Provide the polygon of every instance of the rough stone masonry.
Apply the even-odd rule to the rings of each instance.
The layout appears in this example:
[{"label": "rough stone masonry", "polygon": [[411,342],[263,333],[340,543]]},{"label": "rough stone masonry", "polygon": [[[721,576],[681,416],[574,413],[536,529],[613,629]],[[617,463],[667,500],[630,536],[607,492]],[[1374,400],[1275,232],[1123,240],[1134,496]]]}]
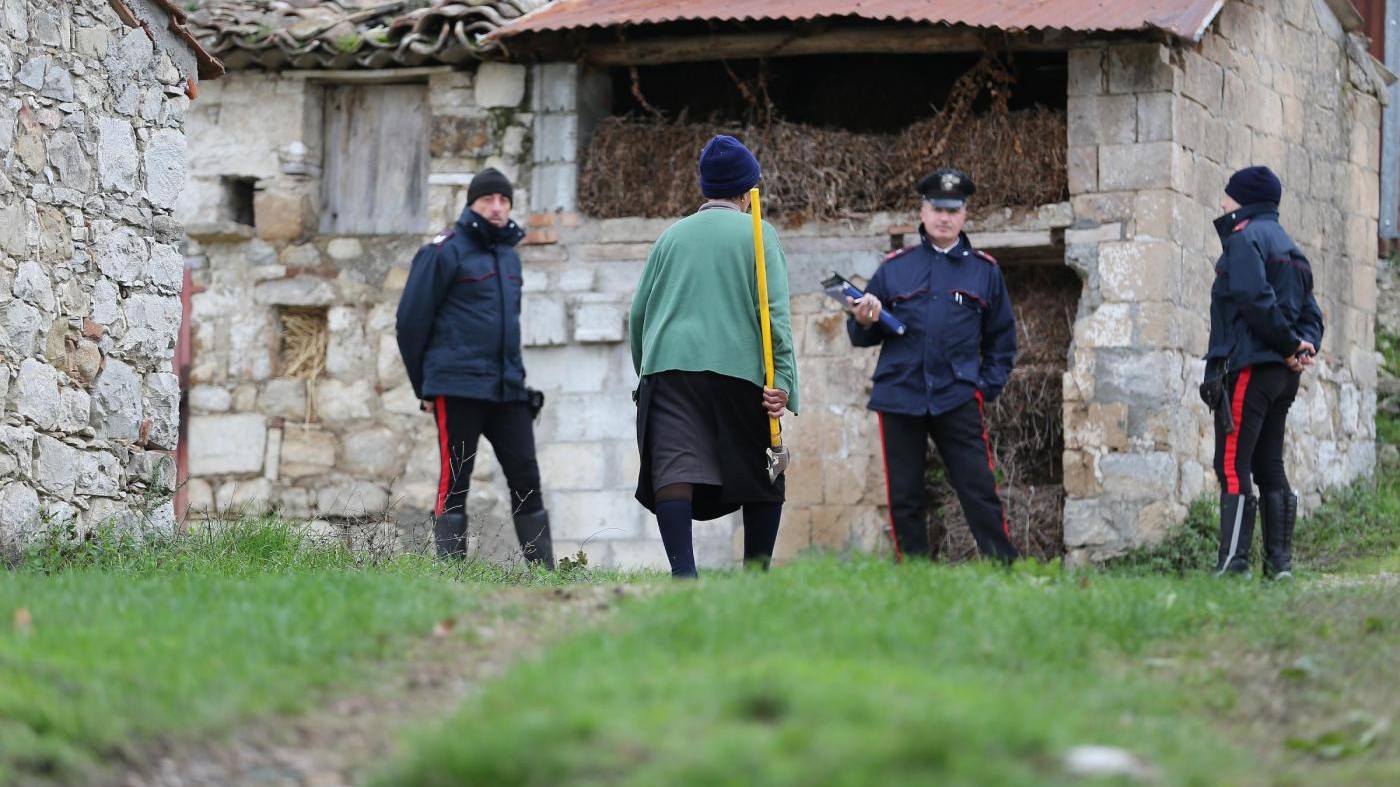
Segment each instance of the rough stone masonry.
[{"label": "rough stone masonry", "polygon": [[1288,472],[1305,510],[1319,505],[1323,491],[1371,474],[1375,464],[1378,175],[1380,141],[1378,87],[1363,46],[1346,33],[1326,2],[1241,0],[1226,4],[1197,47],[1143,43],[1076,49],[1069,58],[1069,179],[1076,224],[1066,235],[1066,260],[1086,281],[1065,381],[1065,544],[1070,560],[1099,560],[1164,538],[1196,497],[1216,493],[1211,424],[1196,394],[1208,332],[1207,298],[1220,245],[1211,223],[1229,173],[1250,164],[1268,164],[1286,185],[1280,219],[1311,260],[1327,328],[1317,368],[1307,375],[1289,418]]},{"label": "rough stone masonry", "polygon": [[[575,63],[515,64],[489,61],[406,71],[390,86],[370,85],[387,74],[302,71],[236,73],[202,95],[188,128],[198,150],[180,206],[192,238],[186,249],[193,278],[189,504],[193,515],[229,516],[269,512],[328,523],[391,518],[407,535],[434,501],[439,464],[434,426],[412,399],[392,337],[393,313],[413,250],[456,215],[472,172],[495,165],[516,179],[517,218],[532,231],[525,246],[523,329],[528,379],[550,397],[537,429],[546,502],[554,516],[556,553],[584,551],[595,566],[665,566],[654,523],[632,499],[637,459],[630,392],[636,382],[625,341],[625,311],[650,245],[670,222],[660,219],[597,219],[576,213],[579,164],[591,124],[608,111],[607,79]],[[1210,223],[1229,172],[1252,163],[1271,165],[1287,185],[1282,218],[1313,263],[1329,328],[1322,355],[1290,417],[1289,470],[1306,506],[1316,506],[1323,491],[1370,473],[1374,462],[1377,177],[1380,109],[1364,52],[1323,0],[1230,0],[1198,44],[1155,39],[1078,39],[1066,47],[1069,201],[979,221],[973,242],[996,253],[1031,236],[1084,282],[1063,384],[1065,548],[1072,561],[1099,561],[1168,536],[1195,498],[1215,493],[1210,422],[1196,395],[1208,329],[1206,293],[1219,246]],[[864,410],[874,353],[854,354],[844,336],[843,317],[815,288],[831,269],[869,276],[906,214],[784,228],[804,398],[819,405],[784,425],[794,453],[778,558],[812,547],[855,551],[887,549],[883,477],[874,418]],[[345,161],[369,173],[380,134],[337,136],[327,129],[404,127],[394,138],[396,156],[417,148],[427,157],[421,226],[327,228],[341,195],[370,191],[329,187]],[[513,548],[504,484],[483,440],[469,506],[473,517]],[[290,375],[281,338],[286,320],[311,312],[324,319],[323,368],[304,379]],[[737,521],[698,524],[694,540],[702,567],[733,565],[742,547]],[[370,95],[389,86],[399,93],[390,113]],[[363,107],[361,120],[345,124],[333,107]],[[334,100],[359,90],[364,102]]]},{"label": "rough stone masonry", "polygon": [[179,381],[172,371],[172,353],[181,319],[182,258],[177,249],[183,230],[170,214],[184,182],[186,142],[182,126],[197,76],[194,53],[173,31],[170,4],[156,1],[55,3],[44,0],[0,0],[0,292],[0,491],[0,549],[11,547],[43,526],[72,524],[81,532],[106,523],[169,530],[175,522],[170,493],[175,474],[171,453],[178,440]]}]

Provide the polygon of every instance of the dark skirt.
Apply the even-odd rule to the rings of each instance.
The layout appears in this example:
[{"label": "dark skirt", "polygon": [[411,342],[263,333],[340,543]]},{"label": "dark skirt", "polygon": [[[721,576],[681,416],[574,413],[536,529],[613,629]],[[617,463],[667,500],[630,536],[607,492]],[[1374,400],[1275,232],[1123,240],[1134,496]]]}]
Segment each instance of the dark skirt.
[{"label": "dark skirt", "polygon": [[668,371],[646,376],[641,380],[638,393],[637,433],[641,458],[636,499],[649,510],[655,511],[655,493],[660,486],[676,483],[694,483],[693,518],[704,521],[730,514],[745,504],[784,502],[785,476],[770,484],[767,473],[767,450],[769,446],[768,414],[762,403],[762,388],[747,381],[710,372]]}]

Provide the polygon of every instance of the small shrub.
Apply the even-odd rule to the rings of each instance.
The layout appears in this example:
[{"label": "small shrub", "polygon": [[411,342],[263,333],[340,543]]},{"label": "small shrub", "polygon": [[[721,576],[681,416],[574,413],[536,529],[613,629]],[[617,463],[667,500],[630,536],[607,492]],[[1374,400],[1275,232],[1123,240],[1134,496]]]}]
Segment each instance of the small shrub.
[{"label": "small shrub", "polygon": [[1216,563],[1219,535],[1218,500],[1203,495],[1190,505],[1186,521],[1164,541],[1154,546],[1136,549],[1110,563],[1110,567],[1134,573],[1170,573],[1181,575],[1191,572],[1208,570]]}]

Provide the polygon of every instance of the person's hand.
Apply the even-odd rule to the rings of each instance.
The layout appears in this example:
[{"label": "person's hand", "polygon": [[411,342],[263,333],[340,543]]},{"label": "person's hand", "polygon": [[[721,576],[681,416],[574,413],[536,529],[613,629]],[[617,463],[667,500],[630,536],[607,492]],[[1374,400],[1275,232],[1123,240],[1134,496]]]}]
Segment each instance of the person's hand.
[{"label": "person's hand", "polygon": [[786,412],[786,408],[788,401],[788,393],[781,389],[769,388],[765,387],[763,390],[763,404],[765,408],[769,413],[771,417],[780,417]]},{"label": "person's hand", "polygon": [[420,411],[425,412],[434,412],[434,403],[429,400],[420,400]]},{"label": "person's hand", "polygon": [[1293,373],[1301,373],[1313,364],[1316,351],[1315,345],[1307,341],[1301,341],[1293,354],[1286,359],[1286,365]]},{"label": "person's hand", "polygon": [[869,327],[878,321],[883,308],[879,299],[871,293],[866,293],[858,299],[846,298],[847,305],[857,323],[863,327]]}]

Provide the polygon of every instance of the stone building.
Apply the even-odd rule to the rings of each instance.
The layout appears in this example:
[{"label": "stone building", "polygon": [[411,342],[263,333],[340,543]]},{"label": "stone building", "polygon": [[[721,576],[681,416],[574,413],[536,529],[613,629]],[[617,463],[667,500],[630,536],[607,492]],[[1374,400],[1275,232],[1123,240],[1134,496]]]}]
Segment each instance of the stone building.
[{"label": "stone building", "polygon": [[168,0],[122,0],[55,3],[38,0],[0,1],[0,290],[4,291],[0,355],[0,548],[8,547],[46,523],[83,530],[110,523],[168,530],[174,526],[172,451],[177,441],[179,383],[171,364],[180,318],[182,228],[171,215],[185,178],[186,141],[182,128],[193,97],[223,70],[184,28],[185,12]]},{"label": "stone building", "polygon": [[[1373,468],[1377,370],[1374,342],[1381,69],[1355,33],[1360,20],[1345,0],[1117,2],[1109,12],[1078,0],[1026,3],[1024,9],[966,7],[943,16],[905,2],[895,11],[812,0],[798,17],[733,17],[732,4],[706,0],[647,12],[632,4],[563,0],[500,28],[522,5],[446,1],[425,9],[351,13],[351,3],[319,2],[260,17],[244,2],[205,3],[198,34],[238,71],[205,93],[190,122],[199,149],[179,215],[191,229],[186,259],[193,269],[188,505],[195,511],[265,510],[334,521],[387,513],[404,527],[421,522],[436,489],[436,433],[408,389],[392,337],[393,312],[415,247],[459,212],[470,175],[493,165],[515,178],[517,216],[528,220],[524,317],[528,379],[550,397],[537,433],[559,555],[583,549],[595,563],[624,566],[664,564],[653,522],[631,499],[636,463],[625,318],[630,294],[651,243],[672,219],[590,215],[579,198],[594,131],[615,115],[646,105],[638,84],[671,85],[657,96],[706,111],[695,85],[732,63],[766,61],[795,80],[818,56],[870,86],[804,106],[839,126],[835,104],[875,112],[879,73],[912,91],[991,45],[1027,64],[1016,89],[1063,111],[1065,193],[1037,205],[986,206],[969,230],[1009,271],[1032,266],[1069,276],[1078,294],[1057,387],[1063,549],[1073,560],[1096,560],[1163,537],[1195,497],[1213,492],[1209,419],[1195,397],[1207,327],[1206,293],[1219,246],[1210,223],[1228,173],[1246,164],[1270,164],[1287,184],[1282,218],[1314,262],[1329,334],[1295,411],[1289,463],[1305,503]],[[876,212],[794,222],[784,229],[806,412],[785,425],[795,456],[779,550],[885,548],[885,496],[874,417],[864,409],[874,357],[847,347],[840,313],[818,293],[817,279],[831,270],[869,276],[883,253],[912,233],[912,213]],[[488,546],[505,548],[504,486],[492,461],[480,461],[470,507]],[[697,523],[696,544],[703,565],[727,565],[736,557],[736,522]]]}]

